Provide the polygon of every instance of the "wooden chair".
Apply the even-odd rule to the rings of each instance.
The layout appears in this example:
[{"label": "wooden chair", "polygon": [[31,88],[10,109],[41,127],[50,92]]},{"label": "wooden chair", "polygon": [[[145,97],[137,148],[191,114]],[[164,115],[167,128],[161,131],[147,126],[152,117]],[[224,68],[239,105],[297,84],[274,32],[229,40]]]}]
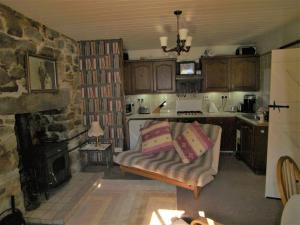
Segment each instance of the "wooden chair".
[{"label": "wooden chair", "polygon": [[283,156],[278,160],[277,167],[277,180],[278,188],[283,205],[285,205],[288,200],[292,195],[300,193],[300,182],[299,184],[300,178],[300,171],[297,165],[294,160],[287,156]]}]

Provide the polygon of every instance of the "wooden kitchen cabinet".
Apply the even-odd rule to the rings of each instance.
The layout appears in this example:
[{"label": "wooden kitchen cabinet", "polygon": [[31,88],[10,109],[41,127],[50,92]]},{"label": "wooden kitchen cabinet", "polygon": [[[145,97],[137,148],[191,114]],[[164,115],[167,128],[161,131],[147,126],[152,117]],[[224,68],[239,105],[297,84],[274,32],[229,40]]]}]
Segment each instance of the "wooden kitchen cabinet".
[{"label": "wooden kitchen cabinet", "polygon": [[166,93],[175,92],[176,88],[175,79],[176,72],[175,69],[176,69],[174,61],[161,61],[157,62],[153,62],[153,66],[154,86],[154,91],[157,93]]},{"label": "wooden kitchen cabinet", "polygon": [[239,119],[237,127],[240,131],[240,144],[239,155],[241,159],[256,173],[261,174],[265,174],[266,168],[267,143],[268,137],[268,126],[256,126],[240,119]]},{"label": "wooden kitchen cabinet", "polygon": [[221,127],[222,129],[221,148],[220,150],[223,151],[234,151],[235,149],[235,143],[236,137],[235,139],[236,127],[235,125],[236,119],[235,117],[207,117],[206,119],[206,123],[211,124],[217,125]]},{"label": "wooden kitchen cabinet", "polygon": [[175,78],[176,72],[176,61],[171,59],[165,59],[161,60],[146,60],[126,61],[124,64],[124,86],[125,94],[136,94],[159,93],[174,93],[176,90]]},{"label": "wooden kitchen cabinet", "polygon": [[233,91],[257,91],[259,88],[259,58],[254,56],[252,57],[239,57],[231,58],[230,61],[230,86],[231,84],[230,90]]},{"label": "wooden kitchen cabinet", "polygon": [[144,93],[152,93],[153,91],[153,80],[152,63],[146,62],[135,62],[134,64],[133,62],[131,66],[132,80],[133,78],[132,83],[133,84],[132,89],[133,94]]},{"label": "wooden kitchen cabinet", "polygon": [[229,69],[228,58],[221,58],[218,57],[214,58],[203,58],[201,59],[202,65],[202,72],[204,79],[203,86],[203,90],[204,92],[217,91],[223,92],[224,91],[229,91],[230,86],[229,85],[229,73],[228,75]]},{"label": "wooden kitchen cabinet", "polygon": [[213,91],[217,92],[236,91],[255,91],[259,90],[259,57],[255,56],[217,56],[215,57],[205,58],[201,58],[202,70],[203,75],[204,79],[203,86],[203,92],[209,92]]},{"label": "wooden kitchen cabinet", "polygon": [[132,89],[132,78],[131,67],[131,63],[124,63],[124,78],[123,82],[124,84],[124,89],[125,95],[127,95],[132,94],[133,90]]}]

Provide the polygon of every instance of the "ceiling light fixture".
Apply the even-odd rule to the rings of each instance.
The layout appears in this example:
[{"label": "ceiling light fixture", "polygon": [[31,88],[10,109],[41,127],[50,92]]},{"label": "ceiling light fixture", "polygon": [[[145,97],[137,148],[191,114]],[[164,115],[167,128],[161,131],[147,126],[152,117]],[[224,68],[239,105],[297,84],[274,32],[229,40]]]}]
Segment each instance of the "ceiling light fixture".
[{"label": "ceiling light fixture", "polygon": [[191,46],[192,38],[192,37],[187,35],[188,33],[188,29],[184,28],[179,29],[179,18],[182,13],[182,11],[181,10],[180,10],[173,11],[177,18],[177,46],[173,48],[169,49],[167,49],[167,44],[168,38],[169,37],[165,36],[160,37],[160,43],[162,48],[164,52],[170,52],[174,51],[177,52],[177,55],[180,55],[181,52],[189,52]]}]

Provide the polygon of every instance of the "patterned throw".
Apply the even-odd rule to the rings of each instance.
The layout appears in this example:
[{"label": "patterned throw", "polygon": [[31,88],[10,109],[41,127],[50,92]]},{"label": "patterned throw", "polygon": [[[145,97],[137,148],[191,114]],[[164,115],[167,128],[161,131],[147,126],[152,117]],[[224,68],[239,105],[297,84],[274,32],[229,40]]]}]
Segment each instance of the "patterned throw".
[{"label": "patterned throw", "polygon": [[175,139],[173,143],[176,150],[179,155],[184,163],[189,163],[193,161],[200,156],[205,153],[208,149],[212,148],[213,144],[213,143],[201,127],[201,125],[196,121],[192,123],[191,123],[185,131]]},{"label": "patterned throw", "polygon": [[142,142],[142,152],[147,154],[151,154],[160,152],[164,151],[173,150],[174,148],[172,140],[169,122],[165,121],[164,121],[156,123],[152,123],[145,127],[140,130],[141,134]]}]

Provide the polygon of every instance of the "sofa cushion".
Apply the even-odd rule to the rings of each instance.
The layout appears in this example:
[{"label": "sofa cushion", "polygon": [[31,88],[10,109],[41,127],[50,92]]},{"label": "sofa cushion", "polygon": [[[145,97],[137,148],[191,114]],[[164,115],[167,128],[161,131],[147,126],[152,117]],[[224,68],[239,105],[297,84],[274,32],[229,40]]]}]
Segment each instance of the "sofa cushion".
[{"label": "sofa cushion", "polygon": [[188,126],[174,141],[174,147],[184,163],[189,163],[193,161],[197,158],[202,155],[209,149],[213,146],[213,142],[210,139],[206,134],[199,123],[195,121]]},{"label": "sofa cushion", "polygon": [[151,123],[149,124],[143,128],[140,129],[141,136],[142,140],[142,152],[148,154],[156,153],[164,151],[173,150],[174,150],[174,146],[173,146],[170,128],[169,122],[167,121],[159,121],[161,122]]}]

